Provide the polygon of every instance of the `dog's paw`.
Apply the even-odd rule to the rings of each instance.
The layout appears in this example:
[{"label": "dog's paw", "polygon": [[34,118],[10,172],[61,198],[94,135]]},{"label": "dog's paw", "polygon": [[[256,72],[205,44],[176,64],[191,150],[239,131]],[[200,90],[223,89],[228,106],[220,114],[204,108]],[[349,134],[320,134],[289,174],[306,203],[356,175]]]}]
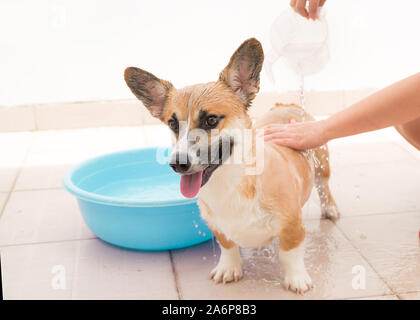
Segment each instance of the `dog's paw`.
[{"label": "dog's paw", "polygon": [[286,290],[290,290],[296,293],[297,294],[303,294],[313,288],[312,281],[310,277],[306,271],[303,271],[299,272],[293,272],[285,276],[285,280],[284,281]]},{"label": "dog's paw", "polygon": [[228,282],[235,281],[235,282],[239,281],[242,277],[243,276],[241,264],[229,264],[219,263],[211,272],[209,276],[210,281],[212,278],[216,284],[221,283],[225,284]]},{"label": "dog's paw", "polygon": [[327,219],[329,219],[333,221],[337,220],[340,216],[340,213],[336,205],[327,205],[329,206],[322,207],[322,212],[321,210],[322,216],[322,218]]}]

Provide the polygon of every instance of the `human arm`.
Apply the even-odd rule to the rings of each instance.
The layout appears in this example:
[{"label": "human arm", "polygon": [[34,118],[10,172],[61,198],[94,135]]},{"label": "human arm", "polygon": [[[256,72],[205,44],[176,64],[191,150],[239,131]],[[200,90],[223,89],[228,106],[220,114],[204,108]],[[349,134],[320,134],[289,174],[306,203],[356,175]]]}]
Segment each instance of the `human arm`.
[{"label": "human arm", "polygon": [[324,120],[286,124],[273,124],[266,127],[264,131],[264,137],[266,141],[270,141],[293,148],[301,150],[318,147],[333,139],[376,130],[391,126],[399,125],[416,119],[420,117],[420,73],[411,76],[389,86],[337,113]]}]

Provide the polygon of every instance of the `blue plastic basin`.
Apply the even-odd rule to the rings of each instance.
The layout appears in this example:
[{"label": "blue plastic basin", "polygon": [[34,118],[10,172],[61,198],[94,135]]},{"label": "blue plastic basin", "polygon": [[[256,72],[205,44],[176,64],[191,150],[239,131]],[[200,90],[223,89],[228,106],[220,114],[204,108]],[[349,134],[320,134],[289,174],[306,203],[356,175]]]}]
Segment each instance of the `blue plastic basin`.
[{"label": "blue plastic basin", "polygon": [[[66,175],[63,182],[66,189],[77,198],[80,209],[87,225],[98,237],[105,241],[122,247],[139,250],[163,250],[183,248],[209,240],[213,236],[204,221],[200,218],[196,198],[192,199],[184,198],[179,190],[180,176],[174,172],[167,163],[161,164],[156,159],[157,148],[148,148],[114,153],[95,158],[82,163],[72,168]],[[167,147],[166,154],[171,151]]]}]

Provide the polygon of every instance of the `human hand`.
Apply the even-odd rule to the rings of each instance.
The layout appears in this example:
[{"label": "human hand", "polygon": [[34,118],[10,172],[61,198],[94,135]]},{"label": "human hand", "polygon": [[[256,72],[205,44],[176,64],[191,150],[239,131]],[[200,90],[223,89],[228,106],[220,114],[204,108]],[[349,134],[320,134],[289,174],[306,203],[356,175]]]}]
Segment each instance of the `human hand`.
[{"label": "human hand", "polygon": [[295,149],[302,150],[310,149],[319,147],[328,142],[324,120],[319,121],[301,122],[293,122],[289,124],[270,124],[264,128],[264,140]]},{"label": "human hand", "polygon": [[[318,8],[319,8],[323,6],[326,0],[291,0],[290,5],[294,10],[295,11],[302,16],[309,19],[310,18],[314,20],[318,19]],[[308,4],[309,2],[308,9],[306,9],[306,5],[308,1]]]}]

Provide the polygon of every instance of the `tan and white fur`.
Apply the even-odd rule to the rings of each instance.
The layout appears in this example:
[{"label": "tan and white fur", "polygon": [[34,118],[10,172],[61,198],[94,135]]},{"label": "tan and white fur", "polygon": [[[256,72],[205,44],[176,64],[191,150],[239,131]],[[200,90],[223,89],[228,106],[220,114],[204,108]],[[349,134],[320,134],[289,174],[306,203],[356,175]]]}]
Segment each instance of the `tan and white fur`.
[{"label": "tan and white fur", "polygon": [[[237,148],[237,137],[229,136],[229,129],[247,129],[255,131],[271,123],[288,123],[292,120],[302,121],[302,111],[298,106],[278,104],[253,125],[247,111],[259,89],[259,77],[264,57],[261,45],[256,39],[248,39],[237,49],[216,82],[196,85],[176,90],[170,82],[162,80],[143,70],[132,67],[125,69],[125,79],[130,89],[143,103],[153,115],[168,125],[173,130],[176,141],[172,157],[177,159],[183,153],[191,160],[187,166],[171,165],[175,170],[183,175],[192,175],[203,171],[203,182],[198,194],[198,202],[202,218],[205,220],[220,244],[221,254],[219,262],[209,276],[217,283],[222,282],[238,281],[243,275],[239,247],[254,247],[268,245],[275,238],[279,239],[279,257],[285,272],[285,286],[294,292],[303,293],[312,288],[312,281],[304,265],[305,242],[305,228],[302,220],[301,209],[308,199],[315,183],[321,200],[322,214],[325,218],[336,219],[340,215],[329,189],[328,182],[330,173],[327,146],[314,150],[314,158],[320,165],[315,166],[313,157],[307,157],[301,152],[271,143],[265,143],[263,152],[256,152],[255,148],[250,148],[256,161],[263,160],[263,170],[253,175],[247,174],[247,165],[243,163],[228,163],[229,156],[220,159],[222,164],[211,167],[201,157],[197,149],[197,144],[208,149],[210,153],[221,147],[223,142],[231,141],[233,149]],[[201,129],[208,134],[208,139],[188,139],[188,133],[196,129]],[[304,120],[314,120],[307,113]]]}]

